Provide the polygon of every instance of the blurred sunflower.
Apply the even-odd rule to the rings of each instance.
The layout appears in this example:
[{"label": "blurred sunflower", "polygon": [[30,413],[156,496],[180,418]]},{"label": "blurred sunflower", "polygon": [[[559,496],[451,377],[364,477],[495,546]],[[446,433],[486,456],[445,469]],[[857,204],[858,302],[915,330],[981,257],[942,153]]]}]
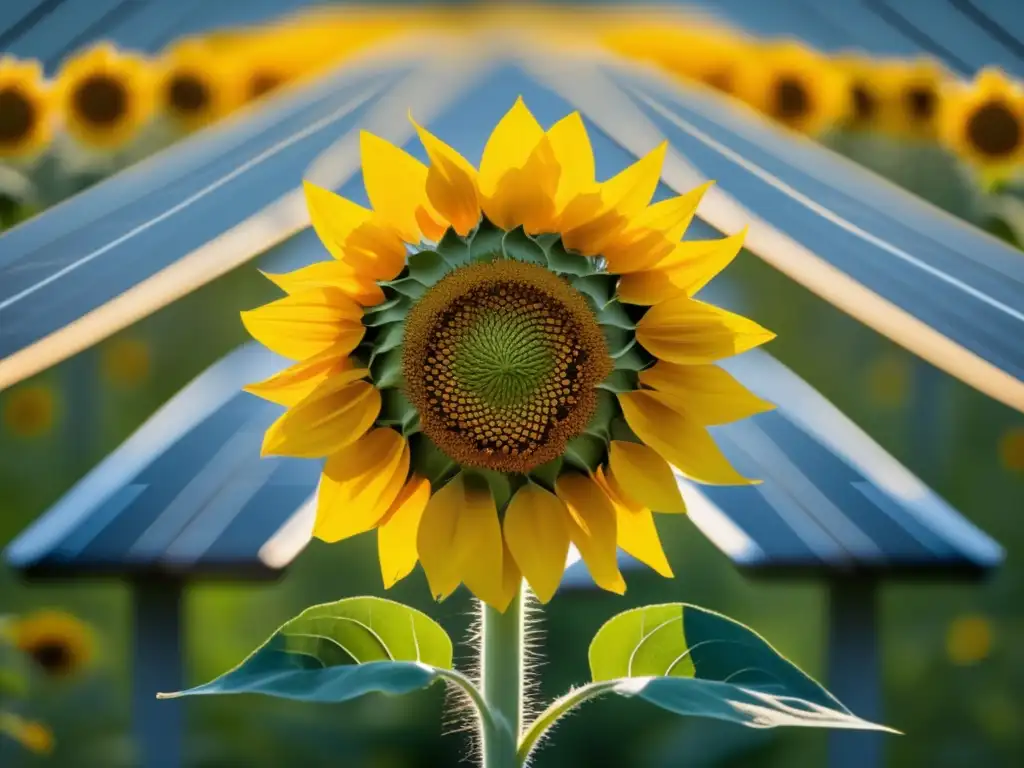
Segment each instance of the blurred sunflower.
[{"label": "blurred sunflower", "polygon": [[756,109],[776,121],[794,130],[812,135],[820,134],[841,120],[848,112],[849,91],[844,74],[827,59],[814,50],[794,41],[784,41],[751,48],[750,54],[741,61],[735,75],[735,94]]},{"label": "blurred sunflower", "polygon": [[51,88],[44,79],[42,67],[38,61],[23,61],[7,55],[0,55],[0,159],[32,160],[48,147],[53,136],[55,111]]},{"label": "blurred sunflower", "polygon": [[878,75],[888,96],[888,108],[886,112],[886,129],[893,134],[911,138],[934,139],[937,133],[942,94],[950,79],[949,73],[936,61],[926,58],[916,60],[887,62],[878,68]]},{"label": "blurred sunflower", "polygon": [[996,68],[987,68],[978,73],[973,83],[950,86],[943,98],[940,119],[940,138],[946,146],[978,171],[986,188],[1013,177],[1024,163],[1024,90]]},{"label": "blurred sunflower", "polygon": [[231,66],[230,59],[216,46],[202,39],[184,39],[162,54],[160,72],[156,89],[158,106],[180,128],[187,131],[195,130],[224,117],[238,107],[244,100],[241,78],[237,65]]},{"label": "blurred sunflower", "polygon": [[866,56],[855,54],[846,54],[832,58],[833,65],[845,75],[848,92],[846,117],[842,122],[842,127],[856,131],[868,131],[879,130],[884,116],[887,94],[877,78],[878,67],[875,61]]},{"label": "blurred sunflower", "polygon": [[149,65],[142,57],[119,51],[110,43],[99,43],[68,60],[62,67],[57,79],[56,86],[67,132],[84,147],[103,150],[120,147],[132,141],[153,116],[155,107],[154,74]]},{"label": "blurred sunflower", "polygon": [[144,339],[136,338],[122,338],[109,343],[103,348],[101,368],[105,379],[116,386],[123,388],[131,388],[137,386],[149,375],[151,364],[150,347]]},{"label": "blurred sunflower", "polygon": [[19,437],[28,438],[41,436],[51,429],[55,421],[56,403],[55,393],[50,386],[42,384],[29,384],[11,390],[5,394],[3,405],[3,420],[9,432]]},{"label": "blurred sunflower", "polygon": [[972,665],[982,661],[990,655],[993,643],[993,630],[991,622],[984,616],[968,614],[956,617],[950,624],[947,630],[946,641],[947,656],[951,663],[961,666]]},{"label": "blurred sunflower", "polygon": [[94,655],[94,641],[90,627],[73,615],[57,610],[43,610],[14,619],[5,629],[10,635],[15,646],[24,653],[43,671],[49,676],[57,678],[69,677],[81,671],[89,665]]},{"label": "blurred sunflower", "polygon": [[463,583],[481,600],[503,611],[525,577],[542,602],[552,599],[573,542],[599,586],[620,594],[626,588],[615,558],[617,546],[669,577],[652,512],[685,512],[671,465],[698,482],[745,484],[705,430],[771,408],[713,363],[771,340],[772,334],[751,321],[691,298],[739,252],[744,232],[715,241],[681,241],[706,187],[651,206],[666,147],[662,146],[606,182],[596,183],[592,151],[583,120],[574,112],[545,132],[520,99],[498,124],[485,145],[479,170],[435,136],[416,126],[430,161],[429,167],[378,137],[362,134],[363,176],[372,211],[308,183],[305,187],[313,227],[334,259],[271,278],[289,295],[242,316],[247,329],[260,343],[298,363],[247,390],[289,408],[264,435],[263,454],[327,458],[320,484],[314,534],[329,543],[377,528],[380,561],[386,587],[409,574],[419,559],[435,596],[441,600]]},{"label": "blurred sunflower", "polygon": [[999,439],[998,452],[1001,464],[1007,470],[1013,472],[1024,472],[1024,426],[1015,426],[1005,430]]},{"label": "blurred sunflower", "polygon": [[55,744],[51,730],[41,723],[26,719],[14,713],[0,711],[0,732],[20,743],[23,747],[34,753],[44,755],[51,753]]}]

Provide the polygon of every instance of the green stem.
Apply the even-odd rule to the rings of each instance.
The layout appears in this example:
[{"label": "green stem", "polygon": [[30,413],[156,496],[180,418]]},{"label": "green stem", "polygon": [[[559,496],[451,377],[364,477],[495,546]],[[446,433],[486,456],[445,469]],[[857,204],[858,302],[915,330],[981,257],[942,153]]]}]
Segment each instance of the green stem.
[{"label": "green stem", "polygon": [[494,716],[494,727],[489,730],[485,727],[483,736],[484,768],[515,768],[518,764],[516,757],[516,743],[522,728],[523,710],[523,682],[525,667],[523,592],[521,589],[503,614],[483,603],[480,654],[480,673],[483,698]]},{"label": "green stem", "polygon": [[530,754],[543,734],[554,725],[556,721],[573,709],[585,702],[602,694],[614,687],[617,681],[604,681],[592,683],[570,692],[553,702],[529,726],[519,743],[517,758],[520,765],[525,765]]}]

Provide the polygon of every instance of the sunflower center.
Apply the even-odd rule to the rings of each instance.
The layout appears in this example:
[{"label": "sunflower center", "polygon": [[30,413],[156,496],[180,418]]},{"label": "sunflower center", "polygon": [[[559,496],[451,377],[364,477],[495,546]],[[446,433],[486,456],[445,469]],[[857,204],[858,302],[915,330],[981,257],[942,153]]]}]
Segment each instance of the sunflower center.
[{"label": "sunflower center", "polygon": [[910,88],[905,92],[904,97],[909,113],[915,120],[924,122],[931,119],[936,111],[937,103],[937,95],[932,88],[925,86],[915,86]]},{"label": "sunflower center", "polygon": [[876,100],[867,88],[861,83],[856,83],[851,90],[851,95],[854,111],[855,118],[859,121],[868,121],[874,116],[877,106]]},{"label": "sunflower center", "polygon": [[88,122],[100,126],[108,126],[120,120],[128,109],[128,94],[123,84],[114,78],[104,75],[94,75],[85,79],[76,89],[73,96],[73,104],[76,112]]},{"label": "sunflower center", "polygon": [[197,76],[190,74],[177,74],[171,80],[168,87],[168,101],[178,111],[182,113],[198,113],[203,111],[210,102],[210,94],[208,86]]},{"label": "sunflower center", "polygon": [[248,91],[250,99],[254,100],[263,96],[277,89],[281,84],[281,79],[275,75],[265,72],[257,73],[250,79]]},{"label": "sunflower center", "polygon": [[40,643],[30,650],[30,654],[33,660],[45,671],[50,674],[59,675],[69,670],[73,662],[71,651],[67,644],[54,640],[48,640]]},{"label": "sunflower center", "polygon": [[0,142],[15,142],[21,140],[30,133],[36,119],[36,112],[34,106],[26,96],[17,89],[13,88],[0,89]]},{"label": "sunflower center", "polygon": [[583,431],[592,416],[596,401],[595,387],[610,372],[611,362],[601,329],[583,297],[563,279],[541,266],[506,260],[460,267],[433,286],[411,311],[407,319],[403,366],[408,396],[420,414],[423,431],[447,454],[461,464],[511,472],[526,472],[561,455],[567,441]]},{"label": "sunflower center", "polygon": [[1016,115],[1004,103],[993,101],[980,106],[968,119],[966,129],[969,140],[980,153],[992,156],[1008,155],[1019,148],[1022,137],[1022,128]]},{"label": "sunflower center", "polygon": [[787,76],[779,79],[775,93],[775,114],[784,119],[792,119],[801,117],[809,111],[810,101],[806,87],[801,81],[793,77]]}]

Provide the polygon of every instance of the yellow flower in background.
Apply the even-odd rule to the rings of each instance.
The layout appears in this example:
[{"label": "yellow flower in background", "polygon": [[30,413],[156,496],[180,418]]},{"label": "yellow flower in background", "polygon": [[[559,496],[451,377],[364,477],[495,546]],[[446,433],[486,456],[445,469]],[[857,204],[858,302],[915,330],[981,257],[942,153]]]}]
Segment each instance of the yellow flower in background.
[{"label": "yellow flower in background", "polygon": [[947,631],[946,642],[947,656],[952,663],[960,666],[973,665],[987,658],[991,651],[993,640],[993,630],[990,622],[986,617],[977,615],[965,615],[956,618],[950,624]]},{"label": "yellow flower in background", "polygon": [[1024,165],[1024,89],[1010,80],[999,69],[987,68],[978,73],[973,83],[950,85],[943,97],[940,118],[940,138],[946,146],[979,172],[986,187],[1010,178]]},{"label": "yellow flower in background", "polygon": [[50,431],[55,421],[56,397],[52,388],[44,384],[28,384],[9,391],[3,396],[3,420],[8,431],[19,437],[30,438],[40,436]]},{"label": "yellow flower in background", "polygon": [[878,64],[866,56],[855,54],[845,54],[832,59],[833,65],[844,74],[848,90],[847,113],[842,123],[842,127],[857,131],[873,131],[882,128],[888,95],[883,85],[878,79]]},{"label": "yellow flower in background", "polygon": [[41,723],[26,719],[14,713],[0,711],[0,731],[20,743],[23,747],[36,754],[47,755],[52,752],[54,744],[53,734],[48,727]]},{"label": "yellow flower in background", "polygon": [[871,362],[866,369],[867,384],[866,389],[870,399],[875,404],[891,408],[901,407],[906,404],[910,393],[912,370],[909,360],[904,356],[896,354],[888,354],[880,357]]},{"label": "yellow flower in background", "polygon": [[1001,463],[1006,470],[1018,472],[1024,471],[1024,426],[1016,426],[1006,430],[1000,438],[998,452]]},{"label": "yellow flower in background", "polygon": [[237,108],[243,101],[241,77],[237,65],[232,66],[230,58],[217,50],[215,46],[201,39],[186,39],[177,43],[162,55],[156,90],[158,107],[182,130],[190,131],[198,129],[224,117]]},{"label": "yellow flower in background", "polygon": [[735,81],[735,94],[761,113],[794,130],[816,136],[839,122],[848,113],[849,93],[845,75],[821,54],[797,42],[774,42],[753,48],[750,55],[743,60],[737,70]]},{"label": "yellow flower in background", "polygon": [[876,67],[877,76],[886,95],[885,110],[883,117],[885,130],[895,135],[911,138],[931,140],[937,137],[943,94],[951,80],[951,75],[939,64],[932,59],[920,58],[915,60],[882,62]]},{"label": "yellow flower in background", "polygon": [[32,160],[48,147],[53,137],[55,112],[51,88],[44,78],[41,64],[37,61],[23,61],[7,55],[0,55],[0,159]]},{"label": "yellow flower in background", "polygon": [[96,149],[118,148],[133,140],[153,116],[155,107],[155,74],[148,62],[140,56],[119,51],[110,43],[99,43],[71,58],[61,68],[56,85],[67,131],[79,144]]},{"label": "yellow flower in background", "polygon": [[652,205],[666,147],[662,146],[606,182],[595,181],[594,158],[582,118],[575,112],[544,131],[520,99],[498,124],[486,144],[478,170],[443,141],[417,126],[430,166],[371,134],[361,136],[363,178],[372,209],[366,209],[311,184],[305,186],[312,224],[333,259],[272,278],[288,295],[242,316],[253,337],[296,363],[247,390],[288,408],[264,435],[263,454],[327,458],[319,489],[315,536],[330,543],[376,528],[384,583],[389,587],[421,562],[434,595],[442,600],[463,583],[485,603],[504,610],[524,577],[542,601],[550,601],[560,581],[571,541],[578,549],[598,585],[619,594],[626,588],[615,557],[618,546],[666,576],[671,575],[651,512],[685,512],[671,466],[701,483],[747,484],[716,446],[705,427],[741,419],[770,408],[714,363],[769,341],[773,335],[751,321],[691,298],[740,250],[744,232],[713,241],[681,241],[707,186]]},{"label": "yellow flower in background", "polygon": [[65,678],[80,672],[89,665],[94,655],[94,640],[91,628],[75,616],[61,611],[51,610],[41,610],[15,619],[5,630],[10,636],[15,646],[24,653],[47,675],[56,678]]},{"label": "yellow flower in background", "polygon": [[137,386],[148,377],[151,366],[151,354],[149,344],[142,338],[122,338],[110,342],[104,346],[101,365],[103,374],[106,380],[121,388],[131,388]]}]

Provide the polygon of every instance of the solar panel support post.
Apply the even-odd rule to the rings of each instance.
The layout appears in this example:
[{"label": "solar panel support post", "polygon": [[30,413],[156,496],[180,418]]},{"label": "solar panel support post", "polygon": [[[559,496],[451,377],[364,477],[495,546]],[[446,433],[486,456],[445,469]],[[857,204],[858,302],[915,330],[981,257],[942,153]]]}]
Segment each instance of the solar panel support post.
[{"label": "solar panel support post", "polygon": [[[857,716],[872,722],[882,722],[881,667],[877,610],[878,583],[872,578],[839,577],[829,583],[827,658],[828,686],[832,693]],[[829,768],[880,768],[883,764],[883,734],[869,731],[835,730],[829,734],[828,757]]]},{"label": "solar panel support post", "polygon": [[181,700],[156,700],[156,693],[182,690],[184,686],[183,659],[184,626],[183,622],[184,594],[182,579],[173,578],[140,578],[132,583],[133,622],[134,626],[132,701],[133,726],[139,765],[143,768],[179,768],[182,764],[182,745],[184,729],[184,714]]}]

